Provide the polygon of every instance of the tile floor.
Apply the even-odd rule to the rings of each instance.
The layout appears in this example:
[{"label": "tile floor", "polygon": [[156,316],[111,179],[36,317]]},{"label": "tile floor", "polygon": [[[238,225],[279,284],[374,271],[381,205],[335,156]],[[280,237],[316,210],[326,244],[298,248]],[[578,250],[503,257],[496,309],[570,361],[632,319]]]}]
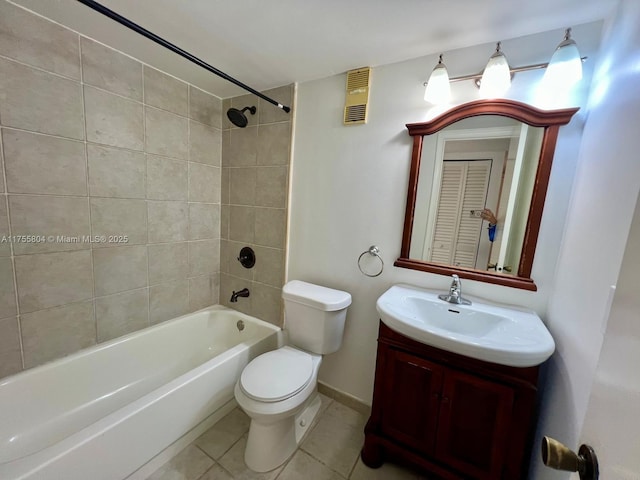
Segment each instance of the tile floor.
[{"label": "tile floor", "polygon": [[364,439],[363,431],[366,418],[354,410],[321,394],[322,404],[321,411],[300,447],[284,465],[270,472],[258,474],[248,469],[243,460],[246,441],[250,420],[239,408],[235,409],[151,475],[147,480],[348,480],[426,480],[422,476],[403,468],[387,463],[378,469],[370,469],[363,464],[359,456]]}]

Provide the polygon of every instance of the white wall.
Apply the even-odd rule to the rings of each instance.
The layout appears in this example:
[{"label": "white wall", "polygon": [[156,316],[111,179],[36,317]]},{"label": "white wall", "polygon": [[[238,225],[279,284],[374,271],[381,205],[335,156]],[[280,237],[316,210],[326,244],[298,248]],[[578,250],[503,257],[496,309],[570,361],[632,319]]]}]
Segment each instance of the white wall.
[{"label": "white wall", "polygon": [[[377,297],[393,284],[402,282],[443,290],[451,283],[447,277],[393,267],[393,263],[400,251],[412,141],[403,125],[424,120],[435,114],[423,100],[423,83],[437,61],[436,55],[373,69],[368,125],[342,126],[342,111],[344,103],[345,74],[298,85],[295,128],[295,149],[293,165],[288,274],[288,279],[301,279],[349,291],[354,299],[349,310],[343,346],[340,351],[325,358],[319,379],[366,402],[371,402],[378,322],[375,304]],[[575,167],[584,116],[580,112],[569,125],[562,127],[556,153],[532,276],[538,286],[537,293],[470,281],[463,281],[463,289],[466,293],[501,302],[518,304],[532,308],[544,316],[548,299],[552,291],[557,260]],[[504,41],[502,46],[513,66],[547,61],[563,34],[562,29],[551,32]],[[487,44],[454,51],[444,55],[451,76],[480,72],[495,45]],[[385,262],[384,274],[376,278],[367,278],[359,272],[355,259],[373,243],[379,247]],[[536,104],[536,92],[532,87],[541,78],[541,71],[516,74],[509,96],[515,99]],[[579,43],[582,53],[594,58],[599,44],[601,27],[600,22],[574,27],[574,37]],[[470,81],[454,84],[454,103],[458,104],[478,98],[478,92]],[[585,80],[575,99],[578,105],[584,105],[593,63],[587,63]]]},{"label": "white wall", "polygon": [[[640,94],[640,3],[635,0],[624,0],[615,16],[607,26],[603,40],[603,47],[594,76],[588,119],[585,125],[572,198],[565,229],[565,235],[558,261],[558,271],[547,314],[547,323],[557,345],[557,352],[549,363],[549,375],[538,432],[552,436],[572,447],[577,447],[579,435],[585,416],[604,333],[603,321],[607,318],[611,287],[617,282],[640,184],[639,140]],[[532,478],[559,479],[558,472],[538,471],[539,463],[534,465]],[[634,271],[636,297],[639,278],[637,262]],[[637,325],[640,314],[636,307],[634,314],[637,341]],[[622,365],[633,360],[620,357]],[[610,413],[614,418],[619,412],[615,409]],[[616,475],[607,478],[624,478]]]}]

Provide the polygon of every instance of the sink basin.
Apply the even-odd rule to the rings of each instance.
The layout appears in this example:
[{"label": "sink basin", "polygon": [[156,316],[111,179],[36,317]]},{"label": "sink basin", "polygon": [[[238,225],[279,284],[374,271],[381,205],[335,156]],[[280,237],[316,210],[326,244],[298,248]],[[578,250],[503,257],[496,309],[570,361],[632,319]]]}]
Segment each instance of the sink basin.
[{"label": "sink basin", "polygon": [[406,285],[395,285],[378,298],[376,308],[383,322],[393,330],[415,340],[447,351],[490,362],[515,367],[528,367],[541,364],[554,353],[555,345],[553,339],[540,318],[534,312],[518,308],[486,303],[473,299],[473,304],[469,306],[451,304],[437,298],[439,293]]}]

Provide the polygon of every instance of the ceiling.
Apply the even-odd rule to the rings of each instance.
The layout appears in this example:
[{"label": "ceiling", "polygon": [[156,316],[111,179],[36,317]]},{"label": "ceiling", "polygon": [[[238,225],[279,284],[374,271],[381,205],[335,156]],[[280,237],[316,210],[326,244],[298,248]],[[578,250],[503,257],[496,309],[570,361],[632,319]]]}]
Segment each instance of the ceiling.
[{"label": "ceiling", "polygon": [[[98,0],[104,5],[258,90],[325,77],[363,66],[377,66],[459,48],[532,34],[607,18],[619,0],[271,0]],[[196,85],[222,98],[226,98],[243,93],[239,88],[194,65],[74,0],[14,0],[12,1]]]}]

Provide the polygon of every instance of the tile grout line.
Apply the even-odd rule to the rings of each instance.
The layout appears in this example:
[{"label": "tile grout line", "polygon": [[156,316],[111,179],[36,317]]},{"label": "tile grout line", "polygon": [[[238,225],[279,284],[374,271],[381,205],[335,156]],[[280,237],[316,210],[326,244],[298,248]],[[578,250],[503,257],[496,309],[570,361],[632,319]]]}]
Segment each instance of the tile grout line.
[{"label": "tile grout line", "polygon": [[[9,255],[12,271],[12,276],[14,291],[14,299],[16,307],[16,321],[18,329],[18,335],[21,363],[21,370],[25,370],[24,345],[22,334],[21,316],[17,282],[17,271],[15,261],[15,255],[13,242],[9,242]],[[9,206],[9,200],[8,185],[6,169],[6,158],[4,150],[4,143],[3,138],[0,138],[0,157],[2,160],[2,170],[4,186],[4,201],[6,209],[8,233],[11,238],[13,231]],[[0,130],[0,137],[2,137],[4,130],[3,126]]]},{"label": "tile grout line", "polygon": [[[187,89],[187,164],[187,203],[189,199],[190,189],[189,165],[191,145],[190,128],[191,108],[191,85],[189,85]],[[191,310],[191,282],[189,278],[190,269],[189,258],[189,244],[187,244],[187,305],[189,310]],[[192,236],[191,227],[191,207],[188,202],[186,212],[187,216],[187,241],[191,240]]]},{"label": "tile grout line", "polygon": [[[86,115],[85,91],[84,86],[84,69],[82,59],[82,45],[81,36],[78,35],[79,68],[80,72],[80,85],[82,117],[82,121],[84,129],[83,134],[84,138],[83,142],[84,146],[85,166],[85,182],[87,201],[89,228],[89,236],[93,235],[93,229],[91,213],[91,201],[89,175],[88,146],[87,138],[88,138]],[[93,255],[94,249],[91,243],[88,248],[92,281],[92,296],[91,300],[95,332],[95,345],[99,343],[97,310],[96,307],[96,284],[95,269]]]},{"label": "tile grout line", "polygon": [[146,271],[147,305],[146,314],[147,312],[147,320],[146,325],[147,327],[151,326],[151,302],[150,267],[149,232],[148,209],[148,158],[146,142],[147,142],[146,102],[145,75],[145,71],[144,64],[141,64],[142,94],[143,116],[143,143],[144,165],[144,187],[146,210],[146,231],[147,235],[145,247],[146,259]]}]

